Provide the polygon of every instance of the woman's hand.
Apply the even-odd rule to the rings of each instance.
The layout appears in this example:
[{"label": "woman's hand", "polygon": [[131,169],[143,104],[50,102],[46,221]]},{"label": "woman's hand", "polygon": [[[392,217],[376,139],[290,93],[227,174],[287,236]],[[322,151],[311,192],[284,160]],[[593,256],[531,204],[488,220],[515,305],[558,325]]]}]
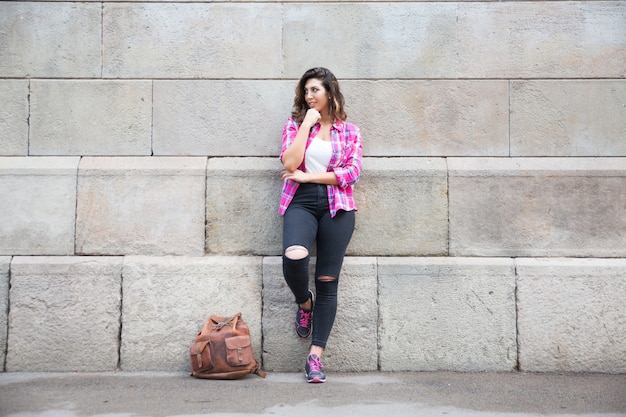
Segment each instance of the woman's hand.
[{"label": "woman's hand", "polygon": [[315,125],[320,119],[321,118],[321,114],[316,110],[313,108],[309,108],[311,109],[308,109],[303,121],[302,124],[308,126],[309,129]]},{"label": "woman's hand", "polygon": [[298,169],[294,171],[283,170],[281,173],[283,181],[284,180],[286,179],[294,181],[300,183],[304,183],[308,182],[308,174]]}]

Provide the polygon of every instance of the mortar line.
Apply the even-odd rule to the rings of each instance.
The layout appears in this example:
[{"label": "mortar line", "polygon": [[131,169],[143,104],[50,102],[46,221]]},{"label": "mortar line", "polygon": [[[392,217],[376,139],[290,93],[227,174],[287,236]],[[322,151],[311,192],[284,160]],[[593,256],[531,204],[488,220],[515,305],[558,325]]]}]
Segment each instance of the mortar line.
[{"label": "mortar line", "polygon": [[208,165],[210,157],[206,157],[205,167],[204,172],[205,172],[204,179],[205,180],[204,187],[205,192],[204,193],[204,228],[203,253],[205,256],[208,252],[207,239],[208,241],[208,234],[207,230],[208,224],[207,210],[208,196],[209,191],[208,190]]},{"label": "mortar line", "polygon": [[517,258],[513,258],[514,264],[514,272],[515,284],[514,289],[515,311],[515,324],[516,336],[515,340],[516,346],[516,363],[515,368],[518,372],[521,371],[520,356],[519,331],[519,309],[518,286],[518,279],[517,262]]},{"label": "mortar line", "polygon": [[447,247],[447,251],[446,256],[450,257],[451,255],[450,245],[451,233],[450,209],[450,177],[448,161],[449,157],[445,157],[446,171],[446,186],[447,208]]},{"label": "mortar line", "polygon": [[[187,76],[130,76],[116,75],[96,77],[84,76],[77,75],[73,77],[65,76],[34,76],[30,77],[26,76],[5,76],[0,78],[4,80],[23,80],[26,78],[34,80],[77,81],[85,80],[90,81],[97,79],[109,81],[146,81],[150,80],[161,81],[265,81],[296,82],[300,79],[291,77],[251,77]],[[383,82],[387,81],[402,82],[422,82],[445,81],[478,81],[482,82],[497,81],[505,81],[509,82],[520,81],[542,81],[551,82],[574,81],[621,81],[624,79],[614,76],[596,77],[561,77],[557,78],[539,77],[516,78],[512,77],[489,77],[485,78],[467,77],[443,77],[439,78],[431,77],[390,78],[382,77],[369,78],[359,77],[351,77],[347,76],[341,78],[341,81],[362,82]],[[156,4],[152,2],[149,4]]]},{"label": "mortar line", "polygon": [[27,123],[27,155],[30,156],[31,136],[31,111],[32,113],[31,104],[32,84],[32,80],[28,78],[28,85],[27,104],[28,108]]},{"label": "mortar line", "polygon": [[6,324],[6,336],[5,343],[3,348],[5,353],[2,365],[2,371],[7,372],[8,355],[9,337],[9,330],[10,308],[11,305],[10,300],[10,293],[11,283],[12,273],[11,275],[12,267],[12,262],[14,258],[13,255],[9,262],[8,278],[7,295],[7,306],[5,311],[7,319]]},{"label": "mortar line", "polygon": [[285,46],[285,26],[284,22],[285,18],[285,5],[283,2],[280,6],[281,19],[280,38],[281,62],[280,75],[282,79],[285,74],[285,64],[287,59],[286,55]]},{"label": "mortar line", "polygon": [[508,153],[509,157],[512,157],[511,144],[511,85],[512,81],[508,79],[508,109],[507,113],[508,141]]},{"label": "mortar line", "polygon": [[116,366],[117,370],[121,370],[121,360],[122,338],[123,316],[123,290],[124,272],[124,268],[126,257],[122,257],[122,266],[120,274],[120,287],[119,291],[120,295],[119,314],[119,320],[117,354],[117,364]]},{"label": "mortar line", "polygon": [[104,59],[104,2],[101,2],[101,51],[100,49],[101,58],[100,79],[103,79]]},{"label": "mortar line", "polygon": [[[150,140],[151,156],[154,156],[154,142],[153,144],[154,138],[153,139],[154,133],[154,80],[151,80],[151,119]],[[205,177],[206,179],[206,174]]]},{"label": "mortar line", "polygon": [[381,356],[381,335],[380,326],[381,322],[380,301],[380,286],[379,261],[379,257],[376,257],[376,288],[377,294],[376,299],[377,311],[376,330],[377,352],[377,371],[382,371]]},{"label": "mortar line", "polygon": [[265,341],[264,334],[265,336],[264,325],[264,294],[265,290],[264,286],[265,280],[265,267],[264,269],[266,255],[261,258],[261,310],[260,319],[261,339],[260,354],[261,352],[260,361],[261,369],[264,369],[264,356],[265,348],[264,350]]},{"label": "mortar line", "polygon": [[78,162],[76,169],[75,182],[75,205],[74,210],[75,208],[74,219],[74,226],[73,249],[73,254],[75,257],[78,253],[77,240],[78,218],[78,212],[79,190],[79,176],[80,170],[79,168],[81,164],[83,157],[84,156],[80,156]]}]

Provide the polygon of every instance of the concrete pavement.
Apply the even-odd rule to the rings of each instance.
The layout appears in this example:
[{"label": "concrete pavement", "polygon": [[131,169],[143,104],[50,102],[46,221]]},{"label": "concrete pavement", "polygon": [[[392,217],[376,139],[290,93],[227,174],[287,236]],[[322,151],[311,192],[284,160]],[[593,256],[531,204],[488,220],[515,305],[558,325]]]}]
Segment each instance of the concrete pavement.
[{"label": "concrete pavement", "polygon": [[587,374],[477,373],[430,372],[395,373],[387,372],[361,373],[328,373],[328,383],[314,385],[306,384],[301,373],[269,373],[266,380],[253,375],[234,381],[220,381],[200,380],[181,373],[143,373],[113,372],[105,373],[0,373],[0,417],[116,417],[149,416],[157,417],[184,416],[238,417],[251,416],[342,416],[444,416],[448,417],[507,416],[626,416],[626,375]]}]

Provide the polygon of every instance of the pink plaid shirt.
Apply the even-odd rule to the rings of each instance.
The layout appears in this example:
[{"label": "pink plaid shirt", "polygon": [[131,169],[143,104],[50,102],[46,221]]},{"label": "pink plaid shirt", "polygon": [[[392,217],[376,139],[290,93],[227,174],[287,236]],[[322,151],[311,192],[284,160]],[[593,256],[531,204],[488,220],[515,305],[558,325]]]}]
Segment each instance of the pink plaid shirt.
[{"label": "pink plaid shirt", "polygon": [[[331,218],[335,216],[338,210],[350,211],[358,209],[353,197],[353,186],[359,180],[362,167],[362,144],[360,131],[357,126],[337,119],[331,129],[332,156],[329,163],[328,172],[334,172],[338,181],[338,185],[327,185],[330,212]],[[283,186],[279,209],[279,213],[283,215],[296,193],[299,183],[291,180],[285,180]],[[289,118],[283,129],[282,148],[280,156],[281,160],[284,153],[296,137],[299,125],[293,118]],[[317,134],[321,127],[318,122],[311,130],[306,145],[307,149],[312,140]],[[299,169],[306,173],[306,168],[303,162]]]}]

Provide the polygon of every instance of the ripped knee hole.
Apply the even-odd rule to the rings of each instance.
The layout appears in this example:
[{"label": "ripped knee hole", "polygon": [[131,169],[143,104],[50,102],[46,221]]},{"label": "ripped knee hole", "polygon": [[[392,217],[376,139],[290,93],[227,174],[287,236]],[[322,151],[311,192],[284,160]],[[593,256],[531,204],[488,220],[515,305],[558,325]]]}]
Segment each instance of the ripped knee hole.
[{"label": "ripped knee hole", "polygon": [[321,276],[317,278],[317,279],[322,282],[332,282],[336,280],[336,278],[331,276]]},{"label": "ripped knee hole", "polygon": [[285,249],[285,256],[288,258],[292,260],[300,260],[306,258],[309,254],[308,250],[303,246],[298,245],[294,245]]}]

